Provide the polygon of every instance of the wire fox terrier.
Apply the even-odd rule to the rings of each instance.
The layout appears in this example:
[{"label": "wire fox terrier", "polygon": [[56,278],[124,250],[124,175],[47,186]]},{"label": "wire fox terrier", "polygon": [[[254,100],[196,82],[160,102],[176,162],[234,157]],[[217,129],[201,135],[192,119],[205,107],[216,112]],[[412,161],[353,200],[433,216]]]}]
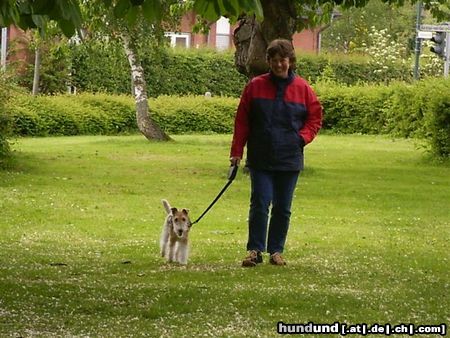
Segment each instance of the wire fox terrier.
[{"label": "wire fox terrier", "polygon": [[186,266],[188,258],[188,236],[191,226],[191,222],[188,215],[189,210],[185,209],[180,210],[171,207],[167,200],[162,200],[163,205],[167,213],[167,216],[164,223],[161,235],[160,242],[161,256],[166,258],[168,262],[177,262]]}]

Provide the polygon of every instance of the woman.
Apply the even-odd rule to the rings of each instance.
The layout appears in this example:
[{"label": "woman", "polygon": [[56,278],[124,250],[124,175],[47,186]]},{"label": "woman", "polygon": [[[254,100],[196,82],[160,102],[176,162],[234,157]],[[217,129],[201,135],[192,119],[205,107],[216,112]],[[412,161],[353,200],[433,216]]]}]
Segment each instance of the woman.
[{"label": "woman", "polygon": [[[241,264],[245,267],[252,267],[262,262],[262,252],[267,251],[270,255],[270,263],[276,265],[286,265],[282,256],[289,226],[292,199],[299,174],[303,167],[303,148],[313,140],[321,127],[322,119],[322,108],[313,90],[305,80],[294,73],[296,59],[294,49],[290,40],[278,39],[270,43],[265,54],[271,72],[253,78],[246,86],[241,97],[235,120],[234,132],[230,155],[230,160],[233,165],[239,164],[243,155],[243,149],[247,144],[247,165],[250,171],[251,185],[251,199],[249,215],[249,232],[247,245],[248,255]],[[269,208],[272,204],[269,223]]]}]

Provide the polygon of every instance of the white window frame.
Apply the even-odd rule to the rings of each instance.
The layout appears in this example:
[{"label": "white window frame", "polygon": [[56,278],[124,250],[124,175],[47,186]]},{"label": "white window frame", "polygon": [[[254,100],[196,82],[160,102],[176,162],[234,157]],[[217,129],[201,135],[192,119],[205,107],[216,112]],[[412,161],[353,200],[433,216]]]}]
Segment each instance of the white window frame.
[{"label": "white window frame", "polygon": [[191,35],[188,33],[180,33],[170,32],[166,32],[165,35],[166,37],[170,38],[170,43],[173,48],[177,47],[176,42],[177,38],[181,38],[185,39],[186,42],[184,46],[186,48],[190,48],[191,44]]},{"label": "white window frame", "polygon": [[[215,45],[216,49],[220,51],[229,49],[231,45],[231,26],[228,18],[222,17],[216,22],[216,38]],[[226,42],[226,44],[220,43],[218,42]],[[218,39],[219,36],[222,39]]]}]

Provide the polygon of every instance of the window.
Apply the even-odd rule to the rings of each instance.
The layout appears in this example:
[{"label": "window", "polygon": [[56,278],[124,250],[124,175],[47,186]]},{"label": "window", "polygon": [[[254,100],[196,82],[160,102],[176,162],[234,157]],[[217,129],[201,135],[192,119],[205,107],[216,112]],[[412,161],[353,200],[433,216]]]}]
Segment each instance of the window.
[{"label": "window", "polygon": [[172,47],[176,47],[189,48],[190,46],[190,34],[186,33],[178,33],[169,32],[165,33],[165,35],[169,40],[170,44]]},{"label": "window", "polygon": [[230,30],[230,26],[229,19],[222,17],[216,22],[216,48],[219,50],[225,50],[229,48],[230,46],[230,36],[231,38]]}]

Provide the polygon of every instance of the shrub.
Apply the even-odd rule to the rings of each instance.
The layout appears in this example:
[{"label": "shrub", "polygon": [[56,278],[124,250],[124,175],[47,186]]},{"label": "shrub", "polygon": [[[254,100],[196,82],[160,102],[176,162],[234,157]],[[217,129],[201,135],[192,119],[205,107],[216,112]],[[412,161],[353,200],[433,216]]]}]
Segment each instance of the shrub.
[{"label": "shrub", "polygon": [[137,131],[133,101],[130,97],[114,96],[102,94],[83,94],[79,95],[43,96],[34,97],[27,95],[17,95],[11,103],[12,118],[14,122],[13,131],[15,135],[28,136],[67,135],[92,134],[114,134]]},{"label": "shrub", "polygon": [[450,84],[448,80],[446,81],[443,80],[439,81],[434,80],[432,81],[427,81],[422,92],[423,96],[427,96],[428,100],[427,105],[424,109],[425,120],[423,125],[426,135],[430,142],[432,152],[439,157],[450,157]]},{"label": "shrub", "polygon": [[7,160],[10,155],[10,149],[9,144],[7,138],[10,134],[11,123],[11,119],[9,114],[7,110],[7,101],[9,100],[11,88],[7,80],[4,75],[0,73],[0,168],[4,166]]},{"label": "shrub", "polygon": [[388,96],[388,91],[387,87],[381,86],[357,86],[353,87],[337,86],[330,86],[329,84],[325,86],[321,85],[315,86],[318,95],[324,109],[324,118],[323,125],[324,129],[329,129],[339,133],[356,133],[373,134],[382,133],[387,123],[384,110],[386,97]]},{"label": "shrub", "polygon": [[180,97],[162,96],[158,98],[151,100],[150,104],[153,119],[168,133],[188,133],[201,132],[228,133],[232,132],[235,112],[238,102],[236,98],[216,97],[208,98],[201,96],[190,96]]},{"label": "shrub", "polygon": [[[157,97],[161,95],[203,95],[207,90],[216,95],[239,97],[246,82],[247,78],[237,72],[234,63],[234,56],[232,52],[219,52],[208,50],[184,50],[157,51],[149,50],[142,56],[142,63],[145,73],[149,97]],[[131,91],[129,66],[121,45],[114,41],[101,43],[94,41],[89,41],[72,47],[72,83],[79,92],[107,92],[113,94],[129,94]],[[386,83],[396,79],[411,80],[411,65],[399,63],[390,63],[383,73],[379,75],[379,65],[370,62],[369,57],[353,56],[343,56],[297,54],[297,72],[303,77],[312,83],[317,81],[327,67],[331,69],[336,79],[341,83],[348,85],[354,85],[360,83]]]},{"label": "shrub", "polygon": [[367,85],[363,86],[347,87],[331,84],[315,86],[324,109],[324,128],[341,133],[353,133],[388,134],[399,137],[411,137],[425,139],[429,142],[431,150],[434,154],[443,157],[449,157],[450,141],[450,80],[443,80],[431,79],[410,84],[397,83],[387,86]]},{"label": "shrub", "polygon": [[[202,95],[208,91],[217,96],[227,96],[238,97],[241,93],[246,81],[245,77],[237,72],[234,65],[234,60],[231,53],[220,53],[209,51],[197,52],[199,51],[190,51],[178,52],[170,51],[162,57],[163,64],[158,65],[152,60],[148,60],[143,63],[146,74],[146,78],[149,96],[154,97],[162,95]],[[158,72],[153,71],[154,68],[158,68]]]},{"label": "shrub", "polygon": [[447,91],[443,100],[441,99],[436,99],[432,100],[430,107],[430,115],[428,123],[428,129],[431,134],[430,142],[431,146],[433,152],[440,157],[450,157],[450,96]]},{"label": "shrub", "polygon": [[[369,85],[346,87],[329,81],[314,86],[324,108],[323,128],[339,133],[388,134],[396,136],[422,138],[429,140],[432,152],[439,156],[449,157],[450,141],[450,81],[433,79],[412,84],[396,83],[389,86]],[[84,94],[72,96],[33,97],[21,94],[10,100],[11,115],[14,122],[13,131],[16,135],[46,136],[51,135],[102,134],[137,132],[134,100],[129,96],[115,96],[103,94]],[[148,100],[152,117],[168,134],[191,133],[230,133],[233,129],[233,121],[238,102],[238,98],[193,96],[162,96]]]},{"label": "shrub", "polygon": [[[11,104],[12,118],[14,122],[13,131],[15,135],[32,136],[91,134],[112,134],[133,132],[137,131],[134,100],[128,96],[114,96],[103,94],[81,94],[76,96],[68,95],[45,97],[40,96],[18,95]],[[232,131],[234,116],[237,104],[237,99],[224,97],[206,98],[202,96],[192,96],[176,97],[162,96],[158,98],[149,100],[151,116],[166,132],[175,134],[182,133],[203,132],[228,133]]]},{"label": "shrub", "polygon": [[[238,98],[246,81],[245,77],[239,74],[235,69],[233,55],[229,53],[218,53],[210,50],[178,51],[155,51],[151,50],[142,55],[142,63],[146,77],[148,97],[156,97],[162,95],[203,95],[207,90],[216,95],[233,96]],[[114,41],[103,43],[89,41],[79,45],[72,46],[72,83],[79,92],[105,92],[117,94],[129,94],[131,90],[130,73],[129,66],[121,45]]]},{"label": "shrub", "polygon": [[99,41],[93,40],[89,40],[80,44],[71,45],[72,65],[72,69],[71,84],[81,92],[107,92],[111,94],[129,94],[131,91],[129,65],[122,45],[114,40]]}]

